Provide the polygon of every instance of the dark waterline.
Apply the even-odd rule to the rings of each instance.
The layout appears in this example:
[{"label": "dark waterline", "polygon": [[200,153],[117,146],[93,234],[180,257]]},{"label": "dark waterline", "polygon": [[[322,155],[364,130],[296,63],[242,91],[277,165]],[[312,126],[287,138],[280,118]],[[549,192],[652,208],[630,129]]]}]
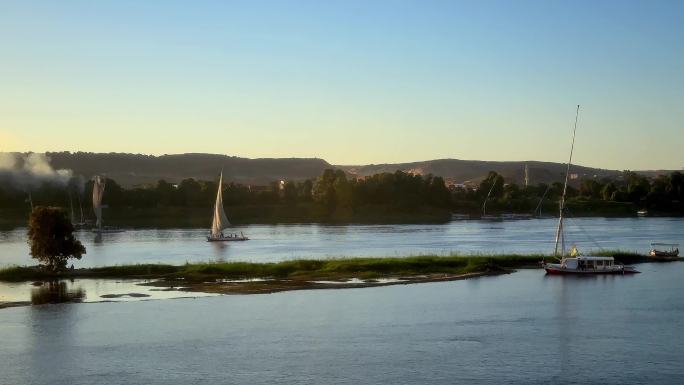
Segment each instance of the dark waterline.
[{"label": "dark waterline", "polygon": [[4,383],[56,383],[99,384],[138,383],[161,384],[211,383],[330,383],[347,384],[372,383],[423,384],[466,382],[471,383],[678,383],[684,373],[680,360],[684,351],[684,304],[683,289],[684,263],[641,265],[643,273],[635,276],[608,276],[583,278],[549,277],[537,270],[527,270],[509,275],[462,281],[361,289],[287,292],[272,295],[232,296],[109,304],[66,304],[7,309],[0,312],[0,371]]}]

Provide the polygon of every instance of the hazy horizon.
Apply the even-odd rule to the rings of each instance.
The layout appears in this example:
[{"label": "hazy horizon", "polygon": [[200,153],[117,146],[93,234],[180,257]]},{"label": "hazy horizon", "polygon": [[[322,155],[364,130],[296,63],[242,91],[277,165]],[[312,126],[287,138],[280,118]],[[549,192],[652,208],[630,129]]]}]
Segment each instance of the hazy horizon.
[{"label": "hazy horizon", "polygon": [[75,151],[145,153],[217,153],[250,158],[281,157],[320,158],[337,165],[403,163],[443,158],[506,161],[513,159],[567,162],[576,105],[581,105],[574,163],[603,169],[683,169],[684,117],[684,51],[678,48],[684,37],[684,3],[623,1],[579,2],[352,1],[338,3],[301,1],[268,3],[200,1],[189,6],[182,2],[145,3],[128,0],[113,2],[76,1],[55,3],[41,0],[0,4],[0,43],[4,46],[0,74],[4,92],[0,96],[0,151]]},{"label": "hazy horizon", "polygon": [[[155,154],[151,153],[136,153],[121,151],[98,152],[83,150],[67,151],[69,150],[57,150],[45,152],[27,151],[0,151],[0,155],[4,153],[14,153],[18,154],[33,153],[41,154],[66,152],[75,153],[81,152],[84,153],[107,154],[111,153],[116,154],[123,154],[158,157],[163,156],[186,155],[211,155],[231,157],[254,160],[263,159],[316,159],[324,161],[332,166],[347,167],[378,165],[406,164],[450,160],[473,162],[498,162],[502,163],[515,162],[522,162],[557,163],[566,164],[567,160],[558,162],[554,161],[538,159],[509,159],[501,160],[479,159],[449,158],[443,158],[421,159],[399,162],[350,163],[334,163],[324,158],[318,157],[304,157],[288,156],[276,157],[272,156],[254,157],[244,157],[231,154],[198,152],[164,153]],[[658,168],[643,169],[609,168],[601,167],[585,163],[576,163],[573,159],[573,165],[578,166],[598,169],[613,170],[618,171],[622,170],[637,171],[683,171],[684,167],[678,169]],[[0,157],[0,169],[3,163]]]}]

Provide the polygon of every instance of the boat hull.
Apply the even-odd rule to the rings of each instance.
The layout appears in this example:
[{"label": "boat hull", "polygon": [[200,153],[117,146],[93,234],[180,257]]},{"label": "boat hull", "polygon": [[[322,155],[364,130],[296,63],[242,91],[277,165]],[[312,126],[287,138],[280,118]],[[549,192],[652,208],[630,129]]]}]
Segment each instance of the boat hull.
[{"label": "boat hull", "polygon": [[215,237],[207,236],[207,241],[210,242],[229,242],[246,241],[250,239],[247,237]]},{"label": "boat hull", "polygon": [[640,272],[630,267],[624,267],[617,269],[594,270],[594,269],[581,270],[577,269],[571,269],[549,266],[545,266],[544,268],[547,274],[552,275],[595,275],[618,274],[634,274]]},{"label": "boat hull", "polygon": [[654,257],[659,258],[657,257],[664,258],[677,258],[679,254],[679,250],[673,251],[666,251],[652,250],[649,254],[650,257]]}]

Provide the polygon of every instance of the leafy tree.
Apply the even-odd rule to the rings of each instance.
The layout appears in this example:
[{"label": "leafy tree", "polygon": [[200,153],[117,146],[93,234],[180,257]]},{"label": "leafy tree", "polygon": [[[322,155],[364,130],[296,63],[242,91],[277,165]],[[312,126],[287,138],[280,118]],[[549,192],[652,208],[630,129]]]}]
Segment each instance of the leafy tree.
[{"label": "leafy tree", "polygon": [[433,177],[429,186],[429,202],[436,206],[441,207],[446,207],[450,204],[451,200],[451,195],[449,191],[443,178],[441,177]]},{"label": "leafy tree", "polygon": [[178,192],[182,198],[182,203],[187,206],[196,207],[200,207],[205,206],[211,202],[207,200],[205,194],[203,193],[201,184],[192,178],[182,180],[178,187]]},{"label": "leafy tree", "polygon": [[86,249],[79,241],[75,239],[73,233],[74,229],[65,211],[59,208],[38,206],[32,213],[29,220],[28,239],[30,246],[30,253],[32,257],[39,260],[44,266],[53,271],[65,270],[68,259],[72,258],[81,259],[82,255],[86,253]]},{"label": "leafy tree", "polygon": [[597,181],[592,179],[583,179],[580,184],[579,192],[580,196],[595,199],[599,199],[601,196],[602,188],[601,184]]},{"label": "leafy tree", "polygon": [[299,199],[304,202],[311,202],[312,198],[313,182],[308,179],[303,182],[297,183],[297,194]]},{"label": "leafy tree", "polygon": [[295,183],[291,181],[286,181],[283,187],[283,200],[287,203],[295,203],[297,199],[297,187]]},{"label": "leafy tree", "polygon": [[631,201],[636,202],[646,197],[650,189],[650,185],[648,179],[634,172],[628,171],[624,174],[624,178],[627,184],[627,192],[628,196]]},{"label": "leafy tree", "polygon": [[671,200],[680,200],[684,199],[684,174],[678,172],[673,172],[670,176],[670,183],[671,185],[670,190]]},{"label": "leafy tree", "polygon": [[174,189],[173,185],[164,180],[160,180],[157,182],[156,191],[160,201],[157,203],[161,206],[173,206],[175,201],[177,201],[176,197],[177,193],[176,189]]},{"label": "leafy tree", "polygon": [[[494,171],[490,171],[485,179],[481,182],[478,190],[482,197],[482,198],[486,197],[491,188],[490,198],[496,198],[501,197],[503,193],[504,183],[504,178],[500,175]],[[494,186],[492,189],[492,184]]]},{"label": "leafy tree", "polygon": [[353,185],[347,180],[346,175],[342,174],[343,175],[338,175],[333,183],[333,187],[335,192],[336,203],[338,207],[342,207],[347,208],[351,207],[353,203]]},{"label": "leafy tree", "polygon": [[611,182],[606,184],[602,187],[601,193],[602,199],[606,201],[615,200],[615,195],[618,190],[615,184]]},{"label": "leafy tree", "polygon": [[326,169],[322,175],[318,177],[314,188],[313,197],[315,201],[320,203],[330,210],[334,209],[337,202],[337,198],[334,184],[337,178],[346,178],[346,177],[343,171],[339,170]]}]

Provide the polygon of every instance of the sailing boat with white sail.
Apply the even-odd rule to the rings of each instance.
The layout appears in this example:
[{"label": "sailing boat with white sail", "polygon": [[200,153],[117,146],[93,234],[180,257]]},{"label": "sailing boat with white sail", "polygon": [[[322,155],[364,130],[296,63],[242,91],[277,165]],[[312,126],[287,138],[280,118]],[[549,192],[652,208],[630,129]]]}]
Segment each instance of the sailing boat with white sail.
[{"label": "sailing boat with white sail", "polygon": [[224,210],[222,199],[222,173],[221,171],[217,192],[216,202],[215,203],[210,236],[207,236],[207,241],[213,242],[216,241],[245,241],[250,239],[241,233],[239,234],[232,234],[224,235],[223,231],[231,225]]},{"label": "sailing boat with white sail", "polygon": [[103,220],[102,209],[108,207],[102,204],[102,199],[104,194],[106,182],[105,178],[99,176],[95,176],[93,186],[93,207],[96,217],[96,227],[92,231],[96,233],[116,233],[125,231],[122,229],[106,226],[108,227],[103,226]]},{"label": "sailing boat with white sail", "polygon": [[[614,257],[594,256],[581,256],[574,245],[571,249],[569,255],[565,254],[564,218],[565,200],[567,190],[568,180],[574,146],[579,110],[580,106],[578,104],[577,108],[570,155],[566,170],[564,187],[560,202],[560,212],[555,241],[554,257],[559,260],[559,263],[547,263],[542,260],[542,265],[548,274],[616,274],[639,273],[636,270],[630,267],[615,263]],[[559,242],[560,244],[560,254],[559,251]]]}]

